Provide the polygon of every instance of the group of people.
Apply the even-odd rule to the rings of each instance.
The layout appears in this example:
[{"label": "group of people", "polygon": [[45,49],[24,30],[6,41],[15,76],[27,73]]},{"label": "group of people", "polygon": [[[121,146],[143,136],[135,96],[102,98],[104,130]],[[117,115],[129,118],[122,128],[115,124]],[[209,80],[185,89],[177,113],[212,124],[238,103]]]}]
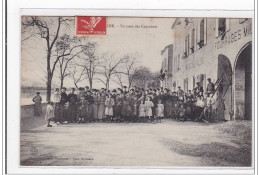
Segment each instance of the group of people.
[{"label": "group of people", "polygon": [[51,127],[50,122],[52,120],[57,123],[69,122],[70,123],[75,122],[79,123],[92,122],[147,122],[149,121],[153,123],[161,122],[161,119],[166,118],[172,118],[178,121],[184,121],[188,120],[209,122],[214,121],[214,116],[213,118],[215,100],[212,98],[215,90],[214,85],[209,78],[208,83],[205,93],[199,81],[193,91],[189,90],[186,94],[179,86],[177,91],[171,92],[168,88],[146,89],[135,87],[129,90],[128,91],[126,86],[111,91],[104,88],[99,89],[90,89],[89,87],[79,88],[77,95],[75,92],[75,88],[71,88],[70,94],[66,94],[66,88],[56,89],[53,98],[53,102],[48,102],[45,116],[48,121],[47,127]]}]

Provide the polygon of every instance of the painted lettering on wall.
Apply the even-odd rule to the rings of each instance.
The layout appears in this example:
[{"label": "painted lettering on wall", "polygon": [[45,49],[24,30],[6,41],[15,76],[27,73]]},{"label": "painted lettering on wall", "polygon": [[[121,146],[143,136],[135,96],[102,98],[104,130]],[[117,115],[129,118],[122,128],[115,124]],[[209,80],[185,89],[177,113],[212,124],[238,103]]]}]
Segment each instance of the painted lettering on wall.
[{"label": "painted lettering on wall", "polygon": [[188,70],[203,64],[204,62],[204,58],[202,58],[194,60],[186,65],[186,69]]},{"label": "painted lettering on wall", "polygon": [[241,39],[242,38],[252,34],[252,25],[250,24],[246,26],[245,25],[243,29],[240,29],[236,31],[231,33],[227,32],[228,33],[224,36],[220,36],[219,39],[218,37],[219,41],[215,42],[215,48],[218,49],[222,48],[227,45],[235,42]]}]

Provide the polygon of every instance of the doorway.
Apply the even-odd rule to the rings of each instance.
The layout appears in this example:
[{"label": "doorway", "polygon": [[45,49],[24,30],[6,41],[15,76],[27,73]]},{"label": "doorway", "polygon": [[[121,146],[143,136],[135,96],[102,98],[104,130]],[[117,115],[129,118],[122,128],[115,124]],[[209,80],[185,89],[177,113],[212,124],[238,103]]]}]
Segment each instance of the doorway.
[{"label": "doorway", "polygon": [[241,119],[251,120],[252,118],[252,43],[250,42],[244,47],[238,55],[237,60],[235,64],[235,112],[236,118]]}]

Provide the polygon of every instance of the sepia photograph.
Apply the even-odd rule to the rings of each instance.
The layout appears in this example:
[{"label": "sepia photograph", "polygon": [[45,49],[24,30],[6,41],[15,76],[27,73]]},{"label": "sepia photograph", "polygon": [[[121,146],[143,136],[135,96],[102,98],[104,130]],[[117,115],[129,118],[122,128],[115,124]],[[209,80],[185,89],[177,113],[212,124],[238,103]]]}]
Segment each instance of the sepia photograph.
[{"label": "sepia photograph", "polygon": [[39,166],[132,167],[224,167],[228,168],[239,167],[251,168],[254,164],[253,138],[254,118],[254,84],[253,79],[254,75],[253,34],[252,18],[240,18],[162,17],[123,17],[87,16],[21,16],[21,44],[20,133],[20,167]]}]

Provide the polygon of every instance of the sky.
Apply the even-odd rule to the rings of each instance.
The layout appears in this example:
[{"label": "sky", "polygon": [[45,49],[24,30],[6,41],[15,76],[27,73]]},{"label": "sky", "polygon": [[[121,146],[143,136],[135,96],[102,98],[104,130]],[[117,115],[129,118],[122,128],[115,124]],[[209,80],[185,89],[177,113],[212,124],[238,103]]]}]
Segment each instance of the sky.
[{"label": "sky", "polygon": [[[173,35],[171,27],[176,18],[135,18],[107,17],[107,24],[113,24],[114,28],[108,26],[106,36],[95,36],[87,37],[88,40],[97,42],[99,52],[108,52],[119,56],[127,54],[138,54],[137,61],[139,65],[149,67],[151,71],[155,72],[160,70],[162,61],[161,52],[165,47],[173,42]],[[46,72],[46,42],[41,38],[33,35],[31,38],[24,40],[21,44],[21,72],[21,84],[25,86],[45,86]],[[74,23],[69,26],[61,26],[61,35],[65,33],[74,36],[75,32],[75,28]],[[65,86],[69,87],[73,87],[72,79],[68,78],[65,81]],[[31,30],[30,31],[22,32],[21,37],[22,40],[31,34]],[[60,84],[57,76],[55,76],[53,81],[57,84]],[[100,82],[94,82],[94,86],[101,87]],[[134,26],[138,25],[141,28],[130,28],[126,26]],[[110,87],[116,87],[115,83],[111,82]],[[153,26],[153,28],[145,28],[141,26]],[[87,85],[87,81],[82,83],[82,86]],[[56,27],[57,26],[53,25],[53,32]],[[59,70],[56,68],[56,75]],[[52,20],[49,16],[47,20]]]}]

